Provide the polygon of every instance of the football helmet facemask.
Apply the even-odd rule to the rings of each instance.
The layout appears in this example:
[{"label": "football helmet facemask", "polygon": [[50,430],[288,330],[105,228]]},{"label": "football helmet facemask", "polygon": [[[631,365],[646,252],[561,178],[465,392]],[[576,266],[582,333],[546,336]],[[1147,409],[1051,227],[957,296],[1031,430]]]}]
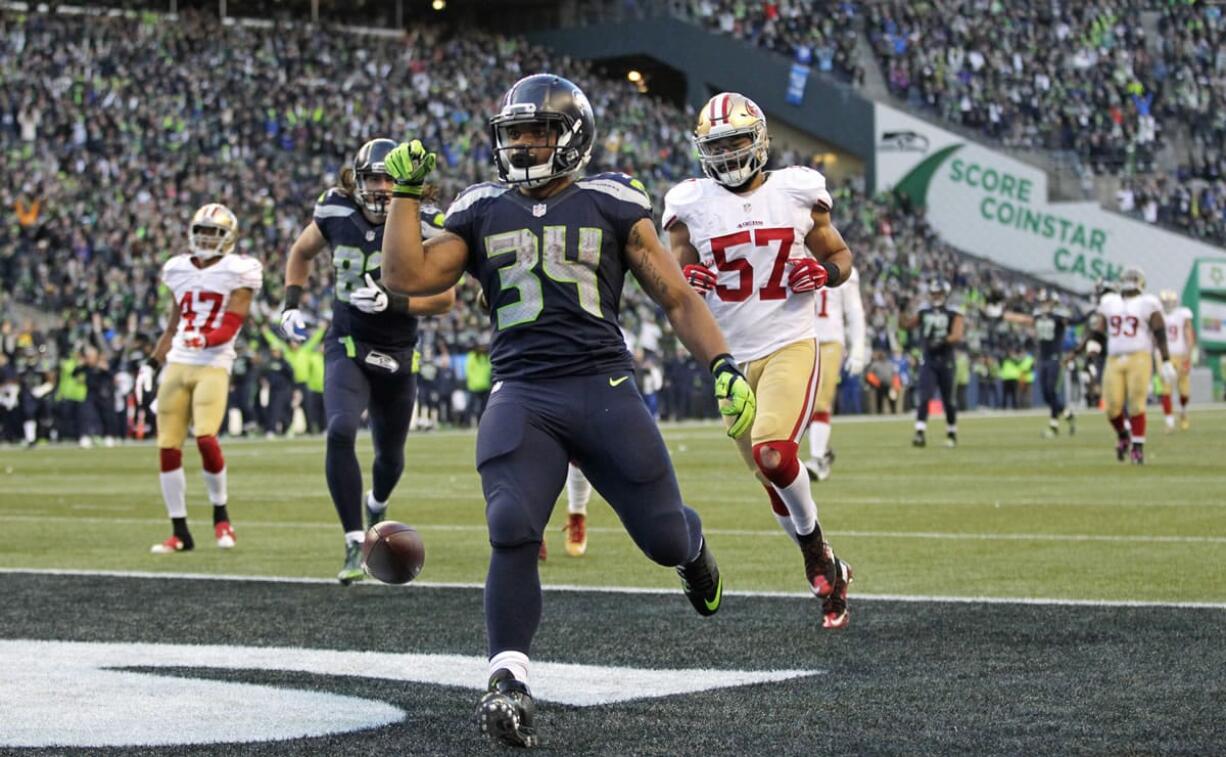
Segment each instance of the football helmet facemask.
[{"label": "football helmet facemask", "polygon": [[1175,291],[1167,289],[1160,292],[1159,297],[1165,313],[1170,314],[1174,312],[1179,305],[1179,297]]},{"label": "football helmet facemask", "polygon": [[192,217],[189,227],[189,250],[194,257],[203,260],[207,260],[230,253],[235,247],[238,236],[238,221],[234,213],[225,206],[218,203],[209,203],[198,209]]},{"label": "football helmet facemask", "polygon": [[753,101],[741,94],[725,92],[716,95],[703,106],[692,138],[699,154],[700,163],[705,174],[718,183],[729,188],[738,188],[751,180],[767,165],[769,141],[765,116]]},{"label": "football helmet facemask", "polygon": [[[365,143],[359,150],[353,161],[354,177],[356,189],[355,194],[358,202],[376,223],[385,220],[392,195],[391,190],[391,178],[385,167],[386,156],[397,146],[393,140],[385,138],[376,138]],[[376,176],[381,176],[387,179],[386,188],[374,188],[367,185],[370,179]]]},{"label": "football helmet facemask", "polygon": [[940,279],[933,279],[928,286],[928,295],[930,303],[934,307],[940,307],[945,304],[951,291],[951,287],[949,283]]},{"label": "football helmet facemask", "polygon": [[1140,268],[1135,266],[1130,266],[1125,268],[1119,280],[1121,294],[1138,294],[1144,291],[1146,284],[1146,280],[1144,275]]},{"label": "football helmet facemask", "polygon": [[[580,172],[590,160],[596,134],[593,110],[587,97],[573,82],[553,74],[535,74],[519,80],[502,96],[499,113],[489,120],[492,141],[495,147],[493,157],[501,182],[528,187],[539,187],[559,178]],[[546,127],[546,141],[542,143],[517,142],[512,136],[512,127],[542,126]],[[540,162],[537,153],[546,148],[551,156]]]}]

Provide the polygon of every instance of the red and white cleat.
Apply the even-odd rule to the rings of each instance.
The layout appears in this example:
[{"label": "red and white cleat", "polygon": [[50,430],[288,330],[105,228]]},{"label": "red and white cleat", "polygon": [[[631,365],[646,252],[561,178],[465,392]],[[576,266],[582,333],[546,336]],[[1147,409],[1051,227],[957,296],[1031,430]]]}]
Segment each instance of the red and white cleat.
[{"label": "red and white cleat", "polygon": [[178,553],[176,552],[188,551],[191,547],[187,546],[184,541],[177,536],[173,535],[161,543],[151,546],[151,553],[161,555]]},{"label": "red and white cleat", "polygon": [[236,543],[236,538],[235,533],[231,525],[228,521],[223,521],[215,525],[215,535],[217,546],[222,549],[230,549],[234,547]]},{"label": "red and white cleat", "polygon": [[841,629],[849,626],[849,613],[847,605],[847,597],[848,587],[853,579],[853,573],[850,566],[836,557],[836,576],[831,593],[822,600],[823,623],[822,627],[826,629]]},{"label": "red and white cleat", "polygon": [[586,524],[586,515],[577,513],[569,513],[568,522],[563,528],[566,537],[565,548],[568,555],[572,557],[579,557],[584,555],[587,547]]}]

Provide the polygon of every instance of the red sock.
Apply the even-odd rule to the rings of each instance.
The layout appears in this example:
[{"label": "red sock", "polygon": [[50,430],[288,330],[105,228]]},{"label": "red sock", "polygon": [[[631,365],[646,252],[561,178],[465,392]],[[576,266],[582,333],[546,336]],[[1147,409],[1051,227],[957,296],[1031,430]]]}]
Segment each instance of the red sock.
[{"label": "red sock", "polygon": [[1181,408],[1186,408],[1189,402],[1189,396],[1180,394],[1180,400]]},{"label": "red sock", "polygon": [[181,462],[182,454],[180,449],[172,448],[159,448],[160,466],[161,472],[166,473],[179,469],[182,464]]},{"label": "red sock", "polygon": [[771,486],[764,486],[769,496],[772,510],[775,514],[786,517],[791,514],[776,490]]},{"label": "red sock", "polygon": [[197,437],[196,443],[202,458],[202,465],[204,470],[209,473],[220,473],[224,468],[224,459],[216,436]]},{"label": "red sock", "polygon": [[1109,421],[1115,430],[1117,435],[1125,435],[1125,428],[1124,426],[1125,418],[1123,414],[1109,418]]},{"label": "red sock", "polygon": [[813,422],[829,424],[830,422],[830,413],[827,411],[818,411],[813,413],[811,420]]},{"label": "red sock", "polygon": [[1130,418],[1132,442],[1145,442],[1146,421],[1146,417],[1145,413],[1141,413]]},{"label": "red sock", "polygon": [[1162,407],[1163,407],[1164,414],[1168,416],[1172,414],[1172,399],[1171,395],[1167,394],[1160,397]]}]

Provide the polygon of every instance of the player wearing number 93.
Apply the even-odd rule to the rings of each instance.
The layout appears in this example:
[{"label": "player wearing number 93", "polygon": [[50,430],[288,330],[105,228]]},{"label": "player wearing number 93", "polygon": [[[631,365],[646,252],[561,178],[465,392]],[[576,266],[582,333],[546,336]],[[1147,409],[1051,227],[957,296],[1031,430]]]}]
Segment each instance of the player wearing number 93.
[{"label": "player wearing number 93", "polygon": [[394,289],[421,296],[448,289],[467,271],[480,283],[491,308],[493,389],[479,428],[476,457],[485,497],[491,556],[484,595],[491,680],[476,714],[483,733],[499,743],[531,747],[536,741],[528,683],[529,651],[543,608],[537,551],[572,458],[618,514],[637,546],[657,564],[677,567],[688,599],[703,616],[719,610],[723,585],[696,512],[683,504],[667,449],[633,379],[633,366],[618,325],[620,297],[628,269],[664,310],[683,343],[713,370],[716,387],[739,434],[751,424],[754,412],[753,393],[729,356],[724,336],[654,232],[649,198],[641,183],[624,174],[606,173],[580,178],[597,136],[592,107],[574,83],[548,73],[523,77],[506,92],[490,124],[500,182],[474,185],[458,195],[446,214],[444,235],[421,242],[415,193],[436,160],[418,141],[400,145],[388,160],[388,169],[397,183],[383,248],[384,283]]},{"label": "player wearing number 93", "polygon": [[214,531],[217,546],[226,549],[235,546],[235,536],[227,509],[227,478],[224,460],[217,436],[227,404],[230,370],[236,355],[233,342],[247,316],[253,296],[262,285],[262,266],[259,260],[233,252],[238,239],[238,222],[234,213],[222,204],[210,203],[196,211],[189,224],[188,253],[172,257],[162,267],[161,280],[174,296],[167,323],[150,360],[139,370],[135,388],[140,393],[151,391],[156,370],[164,364],[157,391],[158,443],[163,497],[173,528],[173,535],[151,549],[154,554],[171,554],[193,549],[194,543],[187,524],[185,497],[186,481],[182,466],[182,447],[190,422],[202,460],[203,476],[213,509]]},{"label": "player wearing number 93", "polygon": [[737,93],[720,93],[703,107],[693,136],[706,178],[688,180],[670,190],[665,199],[664,225],[672,247],[692,287],[704,295],[709,308],[728,337],[737,363],[742,367],[758,398],[758,412],[750,433],[738,438],[739,453],[766,491],[778,523],[801,547],[807,584],[821,602],[824,628],[841,628],[847,625],[846,591],[852,573],[824,541],[807,473],[798,458],[798,446],[813,411],[821,369],[839,371],[840,365],[820,366],[815,327],[815,291],[840,285],[852,272],[852,255],[830,219],[831,199],[822,173],[800,166],[765,172],[769,143],[766,119],[753,101]]},{"label": "player wearing number 93", "polygon": [[[356,437],[364,410],[369,413],[374,451],[372,488],[365,496],[367,527],[385,519],[388,500],[404,469],[404,447],[415,401],[416,377],[412,369],[419,316],[447,312],[455,301],[451,289],[430,297],[412,298],[390,294],[379,284],[381,248],[393,183],[385,168],[385,159],[397,143],[381,138],[366,142],[358,151],[351,166],[342,171],[340,185],[320,195],[311,221],[291,247],[286,269],[286,299],[280,319],[286,338],[299,342],[307,337],[299,306],[314,257],[330,246],[335,280],[332,322],[325,341],[324,405],[326,420],[325,476],[345,537],[345,559],[337,578],[344,586],[365,576],[361,566],[361,545],[364,537],[362,472],[356,453]],[[441,212],[424,204],[417,218],[423,237],[441,233]]]}]

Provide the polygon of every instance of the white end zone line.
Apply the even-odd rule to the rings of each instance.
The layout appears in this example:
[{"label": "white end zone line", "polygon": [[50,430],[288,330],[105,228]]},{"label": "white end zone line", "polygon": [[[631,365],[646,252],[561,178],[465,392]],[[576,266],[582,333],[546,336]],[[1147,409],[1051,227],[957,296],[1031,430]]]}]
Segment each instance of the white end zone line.
[{"label": "white end zone line", "polygon": [[[1024,605],[1115,608],[1160,608],[1226,610],[1226,602],[1166,602],[1135,600],[1074,599],[1029,597],[957,596],[874,594],[852,593],[849,598],[859,601],[915,602],[932,603]],[[20,568],[0,568],[0,575],[31,575],[220,581],[320,585],[336,585],[336,580],[330,578],[211,574],[171,572]],[[547,591],[626,594],[670,595],[679,593],[676,589],[640,587],[599,587],[563,584],[545,584],[542,588]],[[725,590],[724,595],[758,598],[789,599],[808,599],[812,594],[803,592]],[[484,584],[467,582],[439,582],[417,581],[405,586],[426,589],[452,589],[481,590]],[[368,586],[383,586],[373,581]],[[405,587],[389,586],[391,590]]]}]

